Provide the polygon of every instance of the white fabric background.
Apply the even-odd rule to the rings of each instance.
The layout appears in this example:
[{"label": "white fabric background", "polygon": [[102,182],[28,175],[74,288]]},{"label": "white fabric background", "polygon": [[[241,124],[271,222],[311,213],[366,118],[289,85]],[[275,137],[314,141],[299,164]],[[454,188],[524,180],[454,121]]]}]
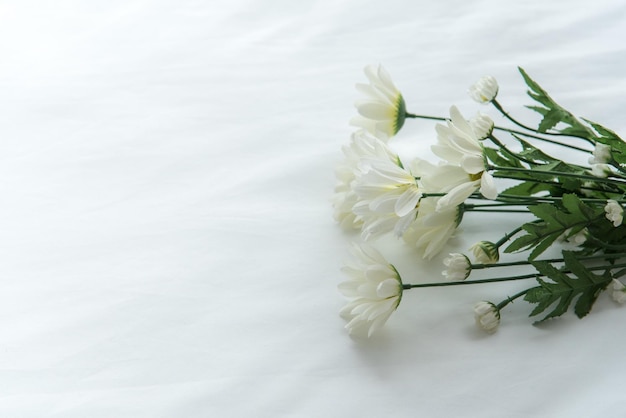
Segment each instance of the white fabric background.
[{"label": "white fabric background", "polygon": [[[571,315],[534,328],[524,301],[506,308],[499,333],[487,337],[474,328],[471,306],[480,299],[502,300],[521,284],[411,291],[381,333],[367,342],[350,340],[337,313],[344,302],[336,289],[348,243],[358,236],[341,231],[332,220],[333,169],[349,136],[356,82],[364,82],[363,66],[382,62],[404,94],[411,112],[442,115],[455,103],[469,116],[480,108],[466,96],[467,87],[482,75],[493,74],[501,84],[501,101],[525,120],[534,121],[516,65],[522,66],[567,108],[624,134],[626,99],[626,6],[620,1],[355,1],[243,1],[146,0],[97,2],[61,0],[53,1],[0,1],[0,417],[410,417],[619,417],[624,415],[624,311],[603,295],[591,315],[581,321]],[[429,266],[392,238],[375,244],[412,282],[440,280],[440,258]],[[433,123],[409,121],[392,146],[406,155],[426,155],[435,137]],[[475,240],[498,238],[508,225],[506,219],[487,224],[478,217],[464,223],[464,232],[449,248],[462,251]]]}]

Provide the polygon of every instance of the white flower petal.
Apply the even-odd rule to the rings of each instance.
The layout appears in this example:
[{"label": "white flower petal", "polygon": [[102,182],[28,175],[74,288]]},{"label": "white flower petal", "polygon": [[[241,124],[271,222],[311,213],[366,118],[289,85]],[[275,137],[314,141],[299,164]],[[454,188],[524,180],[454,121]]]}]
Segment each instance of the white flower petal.
[{"label": "white flower petal", "polygon": [[338,286],[339,291],[350,299],[340,312],[341,317],[349,321],[345,326],[351,335],[365,335],[370,336],[385,323],[391,314],[398,306],[403,289],[401,280],[397,272],[384,258],[379,252],[372,247],[365,244],[360,245],[354,244],[351,251],[353,259],[349,265],[359,265],[361,270],[350,267],[342,269],[348,273],[348,280]]},{"label": "white flower petal", "polygon": [[396,202],[394,209],[397,216],[402,217],[408,214],[415,209],[421,197],[421,194],[417,188],[410,188],[404,192]]},{"label": "white flower petal", "polygon": [[477,174],[485,170],[484,161],[482,156],[472,155],[466,155],[462,158],[460,166],[469,174]]},{"label": "white flower petal", "polygon": [[442,211],[452,207],[456,207],[462,203],[473,193],[478,189],[480,184],[480,179],[475,181],[469,181],[455,187],[439,200],[437,204],[437,212]]},{"label": "white flower petal", "polygon": [[480,191],[483,196],[488,199],[492,200],[497,198],[498,194],[494,179],[493,179],[492,175],[487,172],[483,172],[481,179],[481,184]]}]

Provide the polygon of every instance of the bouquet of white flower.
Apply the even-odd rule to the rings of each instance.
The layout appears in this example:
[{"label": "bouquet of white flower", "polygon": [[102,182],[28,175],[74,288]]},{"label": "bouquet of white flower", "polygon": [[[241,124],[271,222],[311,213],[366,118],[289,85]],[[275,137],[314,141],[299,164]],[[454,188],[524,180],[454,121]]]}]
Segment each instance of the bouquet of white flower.
[{"label": "bouquet of white flower", "polygon": [[[350,123],[360,128],[343,149],[345,158],[336,170],[337,182],[334,199],[335,218],[343,227],[360,229],[363,242],[391,232],[419,251],[428,261],[441,252],[468,212],[503,212],[522,214],[521,221],[496,242],[481,241],[470,247],[474,262],[466,254],[452,253],[443,260],[445,282],[404,284],[400,272],[369,244],[356,242],[352,248],[353,259],[344,269],[350,279],[339,285],[339,290],[350,300],[341,313],[349,321],[346,326],[350,333],[370,335],[382,326],[400,303],[405,290],[428,287],[479,284],[518,280],[535,280],[527,288],[499,303],[481,301],[473,309],[477,325],[490,334],[497,330],[503,308],[519,297],[535,305],[529,316],[543,315],[539,322],[565,314],[571,307],[579,319],[587,315],[601,292],[611,286],[613,299],[619,303],[626,302],[626,287],[618,279],[626,273],[626,226],[622,225],[626,188],[626,143],[615,133],[597,123],[577,117],[559,105],[523,69],[519,70],[528,88],[528,95],[537,103],[528,107],[542,116],[536,129],[521,123],[509,114],[497,100],[498,84],[493,77],[484,77],[470,88],[469,95],[480,104],[491,104],[512,126],[497,126],[489,116],[479,113],[468,121],[454,105],[448,118],[408,113],[404,98],[382,66],[369,66],[364,70],[370,84],[357,84],[357,89],[367,97],[355,103],[359,114]],[[440,161],[433,163],[416,158],[408,162],[402,160],[389,146],[390,139],[401,130],[407,119],[439,120],[436,125],[437,143],[430,148]],[[528,274],[468,280],[474,270],[527,265]],[[540,142],[567,148],[586,157],[588,164],[575,164],[550,155],[537,147]],[[522,254],[521,258],[500,263],[500,253]],[[556,258],[540,257],[548,249],[557,246],[561,254]],[[499,190],[499,179],[507,179],[505,189]]]}]

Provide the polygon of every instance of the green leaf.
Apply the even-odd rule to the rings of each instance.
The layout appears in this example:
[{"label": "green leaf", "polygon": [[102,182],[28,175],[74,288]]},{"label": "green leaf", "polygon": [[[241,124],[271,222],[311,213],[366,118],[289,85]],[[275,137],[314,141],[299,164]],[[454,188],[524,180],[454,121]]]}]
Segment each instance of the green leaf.
[{"label": "green leaf", "polygon": [[507,158],[508,156],[503,155],[500,150],[488,147],[483,147],[483,151],[486,156],[491,162],[500,167],[518,167],[520,166],[519,162],[515,159]]},{"label": "green leaf", "polygon": [[557,109],[550,109],[544,116],[537,129],[541,132],[546,132],[554,127],[564,119],[564,113]]},{"label": "green leaf", "polygon": [[523,158],[537,162],[547,163],[551,163],[555,162],[559,160],[546,154],[542,151],[523,139],[517,135],[513,134],[516,139],[522,146],[523,150],[518,154]]},{"label": "green leaf", "polygon": [[520,67],[518,68],[523,78],[529,89],[527,94],[535,101],[543,106],[526,106],[530,109],[535,111],[544,117],[539,124],[538,131],[545,133],[554,128],[559,124],[567,125],[563,129],[555,131],[565,134],[584,138],[594,140],[596,136],[589,128],[584,125],[573,115],[568,111],[556,103],[540,85],[536,82]]},{"label": "green leaf", "polygon": [[563,315],[569,308],[575,299],[574,312],[580,318],[586,316],[591,310],[598,296],[608,285],[613,280],[608,270],[602,275],[595,274],[577,260],[575,252],[563,251],[564,265],[564,270],[557,269],[547,261],[536,261],[532,263],[540,274],[549,278],[552,282],[537,278],[539,286],[530,289],[524,298],[528,302],[537,304],[529,316],[534,316],[549,311],[539,322]]},{"label": "green leaf", "polygon": [[616,161],[621,164],[626,162],[626,142],[613,131],[599,124],[583,118],[583,120],[589,124],[600,135],[595,138],[597,142],[610,146],[612,149],[612,155],[615,160]]},{"label": "green leaf", "polygon": [[592,207],[584,203],[575,194],[564,194],[560,204],[549,204],[545,203],[528,206],[528,210],[535,215],[538,219],[532,222],[526,223],[522,227],[526,234],[520,236],[511,242],[505,250],[506,253],[532,249],[528,260],[534,260],[547,249],[569,229],[568,236],[572,236],[585,228],[605,219],[603,206],[599,205]]},{"label": "green leaf", "polygon": [[519,196],[530,196],[538,193],[544,191],[552,190],[552,186],[542,183],[538,183],[531,181],[525,181],[504,190],[503,194]]}]

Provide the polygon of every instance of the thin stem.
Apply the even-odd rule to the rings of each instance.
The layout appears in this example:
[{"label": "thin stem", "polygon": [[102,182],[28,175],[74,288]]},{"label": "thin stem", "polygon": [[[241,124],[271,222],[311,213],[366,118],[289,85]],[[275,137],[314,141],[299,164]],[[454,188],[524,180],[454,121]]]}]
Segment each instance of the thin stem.
[{"label": "thin stem", "polygon": [[561,136],[568,136],[561,133],[541,132],[520,122],[515,119],[507,112],[504,109],[495,98],[491,102],[493,105],[503,116],[516,125],[522,128],[530,131],[544,134],[548,135]]},{"label": "thin stem", "polygon": [[[540,197],[528,196],[524,196],[504,194],[500,194],[495,200],[498,201],[505,202],[509,201],[505,199],[518,200],[531,199],[530,203],[562,202],[562,198],[560,197],[544,196]],[[579,197],[580,200],[586,203],[606,203],[607,199],[589,198]],[[613,199],[619,202],[626,202],[626,199]],[[519,203],[522,204],[527,204],[525,203]]]},{"label": "thin stem", "polygon": [[536,273],[534,274],[529,274],[517,276],[506,277],[485,279],[475,280],[459,281],[447,282],[427,283],[421,284],[403,284],[403,290],[418,288],[443,287],[459,285],[465,285],[480,284],[500,282],[513,281],[541,277],[541,274]]},{"label": "thin stem", "polygon": [[532,288],[528,288],[512,296],[508,297],[497,305],[496,304],[496,308],[498,311],[502,309],[510,303],[529,292]]},{"label": "thin stem", "polygon": [[574,137],[582,139],[593,145],[595,143],[588,138],[576,135],[565,134],[558,132],[541,132],[535,129],[523,124],[515,119],[507,112],[503,108],[496,99],[491,102],[502,115],[513,123],[522,128],[534,132],[541,133],[546,135],[559,136]]},{"label": "thin stem", "polygon": [[[493,264],[471,264],[471,269],[474,270],[486,269],[490,268],[501,267],[520,266],[533,264],[531,261],[525,260],[521,260],[519,261],[509,262],[505,262]],[[583,261],[598,259],[617,259],[621,258],[626,257],[626,253],[618,253],[614,254],[599,254],[590,256],[580,257],[576,259]],[[562,262],[565,260],[562,258],[555,258],[551,259],[536,260],[542,262],[555,263]]]},{"label": "thin stem", "polygon": [[[538,273],[534,273],[532,274],[528,274],[515,276],[494,278],[475,280],[444,282],[427,283],[419,284],[403,284],[402,286],[403,290],[421,288],[444,287],[462,285],[485,284],[490,283],[514,281],[535,278],[545,277],[545,275]],[[617,264],[613,265],[608,265],[592,267],[588,268],[589,271],[612,269],[626,267],[626,264]],[[562,273],[569,274],[573,272],[570,270],[561,270]]]},{"label": "thin stem", "polygon": [[[507,167],[501,167],[489,165],[487,167],[488,170],[496,170],[505,172],[534,173],[532,174],[549,175],[567,177],[575,178],[583,180],[589,180],[594,181],[600,183],[607,183],[615,185],[615,183],[626,184],[626,182],[613,179],[598,177],[591,175],[586,175],[573,173],[561,172],[545,172],[545,173],[530,169],[525,168]],[[535,179],[525,179],[527,180],[536,181]]]},{"label": "thin stem", "polygon": [[[588,153],[592,153],[593,151],[560,142],[529,133],[496,125],[495,124],[494,129],[497,130],[527,137],[562,146],[570,148],[576,150]],[[422,115],[414,114],[406,112],[404,117],[409,118],[432,120],[446,122],[450,120],[449,118],[426,115]],[[537,131],[527,127],[525,129],[535,132]],[[557,135],[565,136],[567,135],[561,134],[552,134]],[[551,133],[546,133],[549,135]]]},{"label": "thin stem", "polygon": [[450,120],[448,118],[432,116],[412,114],[406,111],[405,116],[407,118],[412,118],[423,119],[441,121],[446,121]]},{"label": "thin stem", "polygon": [[500,141],[494,136],[490,134],[489,138],[494,144],[511,155],[515,157],[518,161],[526,162],[528,164],[535,165],[538,164],[534,161],[532,161],[522,157],[515,153],[511,151]]},{"label": "thin stem", "polygon": [[518,206],[526,206],[532,204],[543,203],[539,201],[530,201],[528,202],[507,202],[497,203],[475,204],[464,204],[463,206],[464,210],[470,211],[483,208],[497,207]]},{"label": "thin stem", "polygon": [[515,235],[519,232],[523,230],[523,225],[516,228],[512,231],[504,235],[499,241],[495,243],[496,248],[499,249],[504,243],[508,241]]},{"label": "thin stem", "polygon": [[488,213],[529,213],[529,210],[517,209],[470,209],[469,212],[474,212],[481,213],[479,212]]},{"label": "thin stem", "polygon": [[532,134],[516,130],[498,126],[494,126],[494,129],[499,130],[510,133],[514,137],[519,141],[520,139],[514,136],[519,135],[549,143],[569,148],[575,150],[587,153],[593,153],[593,150],[589,150],[572,145],[564,143]]}]

